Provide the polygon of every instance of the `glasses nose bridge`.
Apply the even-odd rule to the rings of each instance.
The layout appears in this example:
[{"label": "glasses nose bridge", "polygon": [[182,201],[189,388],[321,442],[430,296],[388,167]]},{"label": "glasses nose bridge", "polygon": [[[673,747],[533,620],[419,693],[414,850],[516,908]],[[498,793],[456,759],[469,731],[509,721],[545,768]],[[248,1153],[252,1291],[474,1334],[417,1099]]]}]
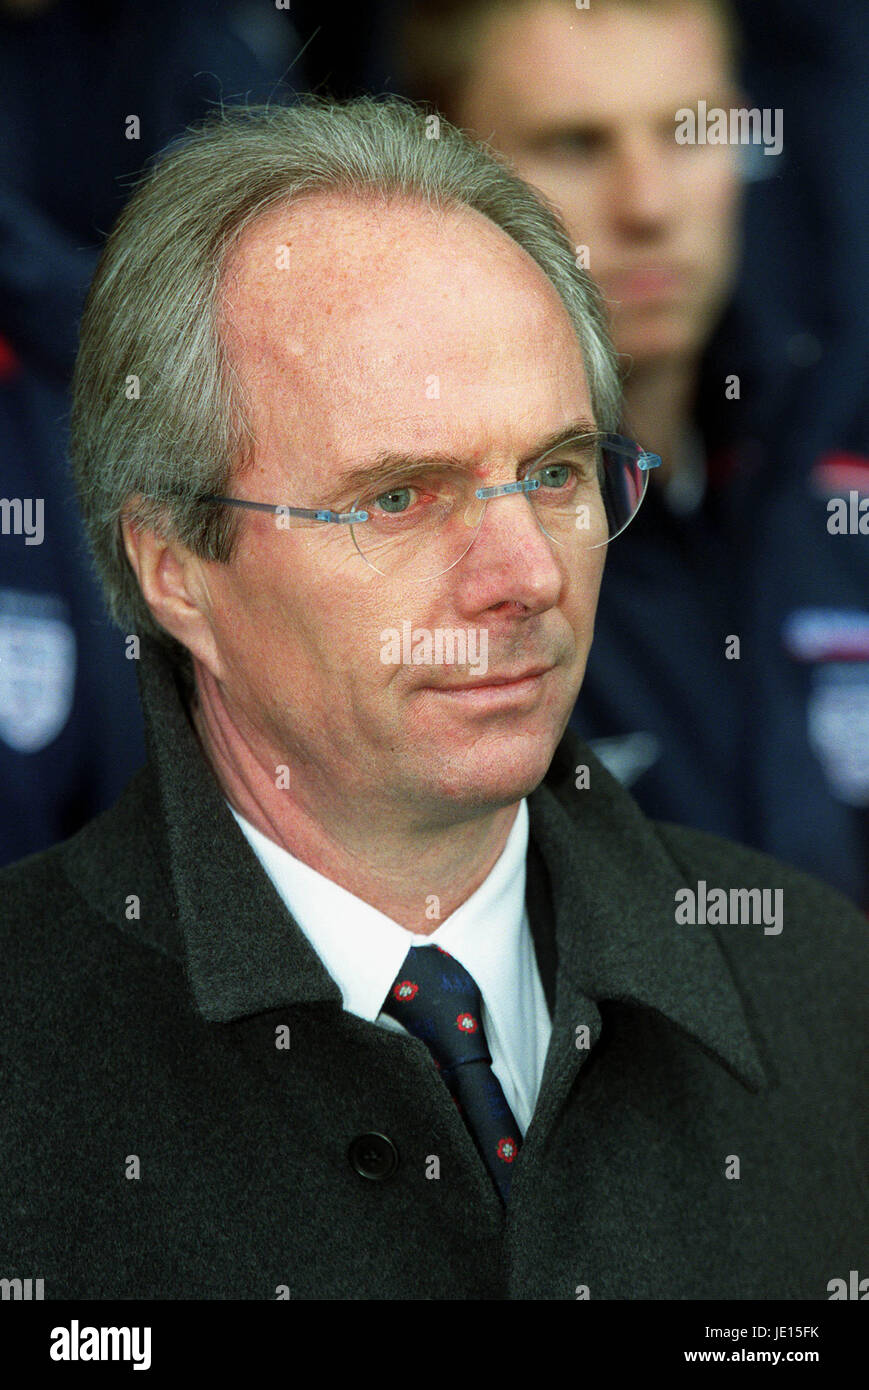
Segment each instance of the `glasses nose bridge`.
[{"label": "glasses nose bridge", "polygon": [[516,481],[508,481],[477,489],[472,486],[463,506],[463,521],[473,532],[468,549],[475,543],[480,533],[487,508],[491,502],[501,502],[506,499],[523,498],[528,502],[531,515],[542,534],[546,534],[536,510],[531,503],[532,496],[541,486],[537,480],[525,479]]}]

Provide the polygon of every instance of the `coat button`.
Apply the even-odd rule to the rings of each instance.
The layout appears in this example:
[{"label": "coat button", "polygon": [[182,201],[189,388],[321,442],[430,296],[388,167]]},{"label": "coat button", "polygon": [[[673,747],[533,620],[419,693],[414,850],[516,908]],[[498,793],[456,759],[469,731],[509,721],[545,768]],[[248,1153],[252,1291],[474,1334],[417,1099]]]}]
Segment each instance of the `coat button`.
[{"label": "coat button", "polygon": [[351,1164],[357,1173],[365,1178],[377,1181],[382,1181],[390,1177],[395,1171],[398,1165],[398,1153],[392,1141],[382,1134],[372,1132],[356,1137],[349,1146],[348,1155]]}]

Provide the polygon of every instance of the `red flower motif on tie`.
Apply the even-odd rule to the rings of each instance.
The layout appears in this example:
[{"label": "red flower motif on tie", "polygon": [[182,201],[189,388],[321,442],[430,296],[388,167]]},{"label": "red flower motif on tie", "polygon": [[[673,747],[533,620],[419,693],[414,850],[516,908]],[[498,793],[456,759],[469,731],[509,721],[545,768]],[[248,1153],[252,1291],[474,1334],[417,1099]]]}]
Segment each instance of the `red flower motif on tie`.
[{"label": "red flower motif on tie", "polygon": [[456,1021],[458,1029],[465,1033],[472,1033],[476,1031],[478,1026],[477,1020],[469,1013],[463,1013],[458,1016]]},{"label": "red flower motif on tie", "polygon": [[505,1137],[500,1140],[497,1149],[497,1156],[503,1161],[507,1163],[512,1163],[516,1156],[518,1149],[516,1142],[512,1137]]},{"label": "red flower motif on tie", "polygon": [[393,996],[398,1000],[403,1002],[412,999],[418,992],[418,985],[409,980],[405,980],[396,984],[393,989]]}]

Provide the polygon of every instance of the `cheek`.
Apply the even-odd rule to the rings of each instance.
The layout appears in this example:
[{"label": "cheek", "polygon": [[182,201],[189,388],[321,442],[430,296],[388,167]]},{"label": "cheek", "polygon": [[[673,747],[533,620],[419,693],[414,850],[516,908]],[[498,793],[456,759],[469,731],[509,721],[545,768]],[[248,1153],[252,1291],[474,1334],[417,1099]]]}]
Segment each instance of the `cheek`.
[{"label": "cheek", "polygon": [[703,227],[708,241],[715,244],[726,243],[735,236],[739,220],[741,201],[741,190],[734,163],[729,160],[720,169],[707,172],[703,179],[698,181],[694,205],[697,211],[698,223]]},{"label": "cheek", "polygon": [[581,267],[597,277],[609,272],[611,260],[609,219],[607,215],[605,198],[593,178],[577,175],[565,176],[561,188],[554,200],[564,219],[574,248],[583,247],[588,249],[580,261]]},{"label": "cheek", "polygon": [[600,552],[600,558],[589,576],[588,585],[588,599],[590,611],[590,618],[593,623],[595,617],[604,570],[606,557],[606,550],[604,547]]},{"label": "cheek", "polygon": [[585,553],[579,560],[576,571],[576,576],[570,588],[570,595],[566,608],[570,615],[579,646],[590,640],[594,622],[607,553],[606,546]]},{"label": "cheek", "polygon": [[385,579],[361,565],[353,576],[331,563],[331,551],[318,556],[293,554],[288,565],[276,565],[272,555],[260,556],[245,566],[236,584],[228,587],[226,606],[220,618],[220,642],[229,654],[236,676],[274,701],[279,699],[281,690],[289,685],[295,697],[325,699],[339,690],[381,689],[388,679],[390,669],[381,660],[383,630],[397,626],[401,618],[414,616],[408,593],[395,593]]},{"label": "cheek", "polygon": [[[249,544],[238,551],[235,558],[210,587],[212,595],[212,624],[225,669],[227,689],[247,705],[252,694],[257,702],[267,706],[289,669],[306,665],[304,635],[298,623],[290,569],[282,563],[276,552],[284,536],[270,536],[260,544]],[[298,605],[304,613],[305,603]]]},{"label": "cheek", "polygon": [[600,196],[596,181],[573,163],[537,159],[530,155],[517,154],[513,157],[521,176],[528,182],[539,189],[555,204],[564,220],[573,244],[590,246],[601,239]]}]

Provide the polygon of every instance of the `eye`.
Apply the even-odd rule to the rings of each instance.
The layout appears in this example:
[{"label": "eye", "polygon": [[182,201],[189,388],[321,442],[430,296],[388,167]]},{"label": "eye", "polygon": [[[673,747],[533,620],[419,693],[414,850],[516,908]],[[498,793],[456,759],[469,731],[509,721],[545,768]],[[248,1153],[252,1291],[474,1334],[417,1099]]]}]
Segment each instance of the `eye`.
[{"label": "eye", "polygon": [[396,486],[388,491],[380,494],[375,497],[373,502],[374,508],[387,515],[400,515],[406,512],[412,504],[415,490],[408,486]]},{"label": "eye", "polygon": [[455,502],[455,496],[461,485],[456,479],[445,478],[441,472],[423,472],[394,476],[395,478],[379,482],[380,491],[371,490],[367,497],[361,498],[356,505],[370,513],[372,520],[386,524],[393,521],[407,526],[424,522],[430,523],[450,511]]},{"label": "eye", "polygon": [[571,158],[581,160],[591,160],[599,158],[607,152],[608,142],[607,131],[593,127],[578,127],[553,132],[546,138],[540,142],[539,147],[543,153],[558,158]]},{"label": "eye", "polygon": [[563,490],[567,488],[576,476],[576,471],[574,467],[565,463],[551,463],[540,468],[529,476],[539,481],[542,488],[557,490]]}]

